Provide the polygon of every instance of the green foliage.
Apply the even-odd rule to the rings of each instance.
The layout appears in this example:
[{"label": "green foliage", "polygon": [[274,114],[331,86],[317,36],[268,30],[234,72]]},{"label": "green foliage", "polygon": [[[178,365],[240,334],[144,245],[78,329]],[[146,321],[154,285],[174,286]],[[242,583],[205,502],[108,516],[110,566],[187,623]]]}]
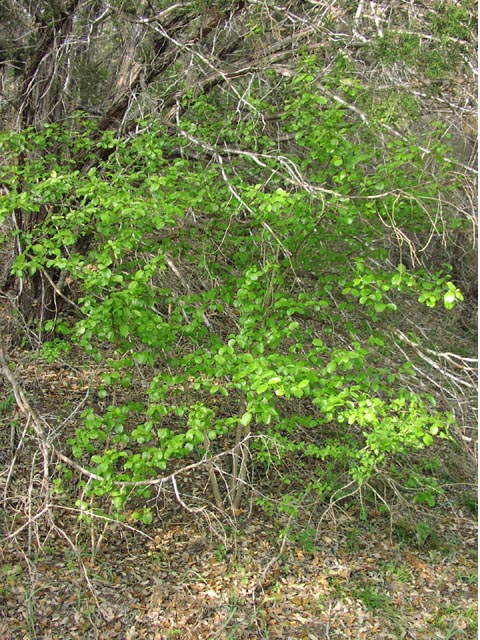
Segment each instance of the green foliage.
[{"label": "green foliage", "polygon": [[15,404],[15,398],[13,393],[14,392],[10,393],[4,398],[0,400],[0,413],[6,412],[9,409]]},{"label": "green foliage", "polygon": [[[61,339],[56,338],[44,343],[41,347],[40,352],[40,356],[46,360],[47,362],[52,363],[59,359],[59,358],[68,354],[71,348],[70,344],[66,341]],[[50,326],[54,326],[53,322]]]},{"label": "green foliage", "polygon": [[422,519],[414,522],[403,520],[397,523],[394,528],[394,535],[400,543],[407,544],[414,544],[420,548],[426,548],[435,549],[439,547],[442,541],[434,522]]},{"label": "green foliage", "polygon": [[[384,36],[373,41],[372,48],[373,54],[376,59],[388,65],[399,64],[415,68],[419,74],[430,80],[440,80],[450,74],[458,74],[459,66],[467,60],[469,55],[469,48],[475,47],[474,35],[477,31],[477,15],[476,4],[469,1],[460,3],[449,1],[435,3],[430,6],[425,16],[424,28],[401,30],[387,31]],[[428,30],[424,29],[428,24]]]},{"label": "green foliage", "polygon": [[[46,328],[61,335],[42,349],[49,361],[63,353],[70,339],[100,362],[105,344],[115,356],[105,363],[99,397],[109,403],[105,408],[86,408],[81,424],[68,442],[74,457],[97,475],[84,484],[84,495],[95,501],[107,496],[120,513],[135,484],[168,472],[179,459],[221,451],[239,426],[253,437],[252,450],[259,464],[280,464],[286,455],[318,462],[310,488],[323,496],[334,490],[336,477],[344,477],[360,486],[379,473],[392,457],[429,446],[437,436],[447,437],[450,418],[432,407],[428,398],[401,387],[398,373],[381,364],[395,347],[382,319],[394,322],[405,295],[431,308],[441,301],[448,310],[463,298],[445,270],[437,273],[402,265],[389,268],[381,238],[386,226],[427,233],[430,229],[429,209],[439,194],[439,185],[423,172],[423,155],[414,140],[387,139],[384,146],[370,144],[376,131],[354,121],[344,106],[317,92],[315,57],[303,59],[296,76],[286,83],[280,113],[283,132],[295,137],[289,156],[274,155],[269,137],[257,135],[253,120],[225,127],[233,119],[228,107],[200,97],[180,125],[200,139],[237,144],[251,141],[263,164],[244,154],[233,155],[227,168],[215,158],[207,165],[177,150],[186,148],[186,140],[151,122],[142,122],[142,132],[128,141],[98,131],[79,115],[72,130],[57,126],[0,135],[0,151],[5,158],[0,177],[6,188],[0,202],[0,217],[45,213],[42,223],[18,236],[23,250],[12,267],[18,278],[53,269],[66,275],[76,293],[77,317],[50,322]],[[351,102],[365,93],[342,59],[327,83]],[[122,399],[139,369],[147,386],[142,402]],[[198,287],[187,286],[173,263],[198,273]],[[133,512],[132,519],[150,523],[154,515],[149,509]],[[99,148],[109,151],[108,159],[85,165]],[[439,176],[449,173],[438,145]],[[139,485],[133,491],[144,500],[150,496],[147,486]],[[295,502],[285,498],[282,511],[296,510]],[[433,499],[433,484],[422,499],[429,505]],[[287,180],[285,166],[295,169]],[[223,107],[226,119],[217,117]]]},{"label": "green foliage", "polygon": [[355,597],[365,605],[368,609],[377,610],[388,609],[390,599],[388,593],[380,593],[376,587],[370,584],[366,584],[363,588],[359,588],[355,590]]},{"label": "green foliage", "polygon": [[466,41],[470,41],[477,30],[477,4],[472,0],[465,0],[460,3],[454,2],[437,2],[433,10],[430,11],[428,15],[433,35],[443,38],[454,38]]}]

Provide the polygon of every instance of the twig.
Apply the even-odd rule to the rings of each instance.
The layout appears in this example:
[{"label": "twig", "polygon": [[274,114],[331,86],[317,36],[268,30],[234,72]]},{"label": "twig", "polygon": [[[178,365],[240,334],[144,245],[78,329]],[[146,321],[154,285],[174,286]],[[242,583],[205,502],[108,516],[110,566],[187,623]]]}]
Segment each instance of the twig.
[{"label": "twig", "polygon": [[264,568],[261,574],[257,580],[252,590],[255,595],[256,590],[262,588],[266,577],[273,566],[278,562],[282,555],[287,541],[288,535],[288,524],[287,529],[284,534],[280,548],[278,554],[271,559]]},{"label": "twig", "polygon": [[49,474],[49,458],[50,448],[44,428],[40,419],[33,408],[30,404],[23,390],[20,386],[8,365],[3,344],[0,340],[0,363],[2,371],[4,375],[10,383],[17,405],[22,412],[31,423],[39,441],[42,453],[43,461],[43,489],[46,497],[48,496]]},{"label": "twig", "polygon": [[[426,362],[433,368],[439,371],[443,375],[455,383],[455,384],[464,386],[468,388],[476,390],[478,385],[467,381],[448,371],[434,360],[423,352],[418,344],[409,339],[402,331],[397,330],[395,332],[401,341],[413,347],[420,358]],[[445,358],[446,354],[427,349],[423,349],[436,356]],[[446,360],[451,362],[451,358],[449,357]],[[447,354],[450,356],[454,354]],[[456,364],[457,368],[458,364]]]}]

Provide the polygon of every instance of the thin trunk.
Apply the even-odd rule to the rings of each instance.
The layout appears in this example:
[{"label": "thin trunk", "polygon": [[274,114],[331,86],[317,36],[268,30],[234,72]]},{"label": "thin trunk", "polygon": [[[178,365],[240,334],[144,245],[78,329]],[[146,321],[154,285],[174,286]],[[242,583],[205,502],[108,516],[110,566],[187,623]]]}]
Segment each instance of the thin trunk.
[{"label": "thin trunk", "polygon": [[[242,496],[245,486],[247,474],[247,461],[250,455],[248,446],[243,442],[250,435],[250,426],[239,423],[236,430],[236,436],[235,445],[233,450],[232,473],[232,478],[230,490],[231,498],[231,507],[234,514],[239,510]],[[247,406],[246,399],[243,395],[239,412],[240,417],[244,414]]]},{"label": "thin trunk", "polygon": [[204,435],[204,444],[206,451],[206,456],[208,460],[207,465],[210,483],[214,497],[215,503],[218,509],[223,510],[223,503],[218,485],[214,467],[211,461],[211,456],[210,445],[208,437],[206,433]]}]

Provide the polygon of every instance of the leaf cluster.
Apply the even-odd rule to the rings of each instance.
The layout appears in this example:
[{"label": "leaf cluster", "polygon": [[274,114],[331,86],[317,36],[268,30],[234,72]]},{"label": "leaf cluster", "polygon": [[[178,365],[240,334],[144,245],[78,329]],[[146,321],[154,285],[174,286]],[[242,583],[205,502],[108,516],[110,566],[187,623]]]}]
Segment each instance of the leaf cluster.
[{"label": "leaf cluster", "polygon": [[[92,473],[84,492],[93,499],[109,496],[119,511],[132,490],[145,499],[150,495],[145,482],[172,468],[176,460],[201,459],[229,448],[238,430],[253,437],[252,451],[258,463],[279,465],[288,456],[318,461],[312,482],[326,494],[333,489],[332,470],[360,486],[381,471],[391,457],[431,445],[436,436],[447,437],[451,417],[432,408],[429,397],[403,387],[398,374],[388,366],[396,345],[388,326],[398,322],[403,296],[413,296],[420,305],[453,307],[463,298],[446,269],[437,272],[389,262],[384,229],[432,233],[433,207],[444,189],[425,172],[422,152],[414,141],[391,137],[381,145],[375,137],[378,131],[355,119],[342,104],[318,92],[318,68],[313,57],[301,61],[298,74],[284,87],[282,104],[275,104],[283,132],[293,142],[281,153],[274,153],[271,138],[258,136],[255,122],[248,119],[225,131],[223,115],[233,124],[227,103],[198,99],[177,130],[150,121],[142,122],[140,134],[127,139],[96,131],[91,121],[80,115],[72,128],[57,126],[1,134],[0,151],[4,160],[0,172],[5,189],[0,204],[0,219],[46,212],[41,225],[16,233],[21,250],[13,265],[13,274],[20,279],[39,272],[58,273],[74,303],[74,313],[49,320],[45,328],[78,345],[100,363],[105,346],[116,354],[106,362],[99,398],[111,401],[105,409],[89,408],[68,444],[74,457]],[[341,65],[325,85],[352,100],[365,92]],[[142,401],[114,400],[129,393],[139,369],[147,388]],[[450,171],[438,146],[438,178]],[[444,218],[434,224],[433,233],[442,233],[450,221]],[[62,350],[61,342],[54,342],[49,353]],[[99,149],[109,152],[98,162]]]}]

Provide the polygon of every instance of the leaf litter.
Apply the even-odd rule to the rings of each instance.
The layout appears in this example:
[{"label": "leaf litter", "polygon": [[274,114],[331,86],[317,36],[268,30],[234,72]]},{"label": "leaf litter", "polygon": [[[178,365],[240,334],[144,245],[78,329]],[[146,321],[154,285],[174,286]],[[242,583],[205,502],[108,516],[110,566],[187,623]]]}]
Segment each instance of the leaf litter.
[{"label": "leaf litter", "polygon": [[476,638],[477,575],[475,522],[464,519],[444,523],[451,535],[448,544],[437,549],[420,548],[394,540],[385,518],[360,524],[353,516],[349,522],[342,522],[341,535],[335,537],[327,521],[317,529],[315,541],[306,550],[294,540],[287,540],[281,547],[277,523],[269,521],[264,512],[254,509],[249,518],[237,518],[237,528],[221,543],[187,513],[176,510],[148,529],[149,541],[113,526],[104,539],[101,550],[92,560],[86,547],[82,561],[91,585],[86,583],[76,559],[63,541],[53,540],[32,561],[22,557],[17,548],[3,548],[0,599],[0,636],[6,640],[29,638],[68,640],[87,639],[209,640],[260,638],[308,640],[326,638],[414,638],[419,640],[458,636],[464,638]]}]

